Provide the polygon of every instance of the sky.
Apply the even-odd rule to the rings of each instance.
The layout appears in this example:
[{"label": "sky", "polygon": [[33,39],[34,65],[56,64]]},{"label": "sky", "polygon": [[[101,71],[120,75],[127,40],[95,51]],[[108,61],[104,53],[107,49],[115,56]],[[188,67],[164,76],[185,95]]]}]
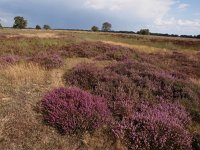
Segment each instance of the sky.
[{"label": "sky", "polygon": [[93,25],[97,26],[101,28],[103,22],[110,22],[112,25],[112,29],[118,31],[137,31],[144,28],[148,28],[151,32],[160,33],[195,35],[200,35],[200,0],[71,0],[73,1],[67,0],[0,0],[0,23],[4,26],[12,26],[14,21],[13,18],[16,16],[22,16],[28,20],[28,27],[34,27],[38,24],[42,26],[45,24],[49,25],[53,28],[78,29],[90,29]]}]

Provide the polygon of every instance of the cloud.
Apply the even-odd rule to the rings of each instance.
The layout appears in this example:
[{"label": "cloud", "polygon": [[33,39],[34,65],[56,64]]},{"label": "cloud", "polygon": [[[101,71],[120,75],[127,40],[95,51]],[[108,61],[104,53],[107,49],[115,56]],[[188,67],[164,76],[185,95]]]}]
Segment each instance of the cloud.
[{"label": "cloud", "polygon": [[178,9],[183,10],[187,9],[190,5],[188,4],[182,3],[184,4],[180,4],[178,7]]},{"label": "cloud", "polygon": [[85,5],[87,8],[91,8],[95,10],[108,11],[116,13],[119,15],[128,16],[133,18],[135,17],[143,19],[155,19],[164,17],[168,12],[173,4],[174,4],[177,2],[174,0],[132,0],[91,0],[86,0]]},{"label": "cloud", "polygon": [[12,26],[13,22],[13,19],[14,15],[10,13],[1,12],[0,10],[0,23],[4,26]]},{"label": "cloud", "polygon": [[167,26],[165,27],[170,26],[176,26],[191,27],[200,27],[200,19],[195,19],[191,20],[187,19],[175,19],[173,16],[172,18],[166,19],[157,19],[154,23],[159,26]]}]

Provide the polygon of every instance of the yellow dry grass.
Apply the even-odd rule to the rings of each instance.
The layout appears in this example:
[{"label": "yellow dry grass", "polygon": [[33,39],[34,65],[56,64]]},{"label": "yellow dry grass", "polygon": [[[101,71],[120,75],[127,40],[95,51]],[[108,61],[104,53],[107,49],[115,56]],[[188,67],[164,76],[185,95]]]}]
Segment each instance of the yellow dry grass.
[{"label": "yellow dry grass", "polygon": [[194,81],[192,82],[200,86],[200,78],[198,79],[191,78],[193,79],[190,80]]},{"label": "yellow dry grass", "polygon": [[131,48],[138,50],[142,52],[151,53],[153,53],[158,52],[156,53],[164,52],[168,52],[166,51],[168,50],[159,48],[148,46],[142,45],[128,44],[119,42],[107,41],[101,41],[108,44],[109,44],[121,46]]},{"label": "yellow dry grass", "polygon": [[26,85],[31,83],[36,84],[40,84],[45,82],[46,72],[44,69],[39,66],[35,64],[30,63],[26,64],[24,63],[20,63],[22,64],[18,64],[9,66],[3,70],[1,70],[0,75],[3,77],[13,85]]}]

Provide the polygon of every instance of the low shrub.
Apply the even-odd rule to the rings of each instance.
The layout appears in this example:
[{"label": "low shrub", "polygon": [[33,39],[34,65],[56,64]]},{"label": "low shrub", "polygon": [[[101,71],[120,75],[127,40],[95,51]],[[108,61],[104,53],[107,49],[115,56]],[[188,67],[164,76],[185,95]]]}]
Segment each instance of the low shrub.
[{"label": "low shrub", "polygon": [[89,90],[95,89],[99,81],[100,75],[103,70],[104,69],[102,69],[98,67],[94,64],[84,63],[86,64],[80,64],[75,67],[70,71],[72,72],[66,72],[63,77],[65,84],[70,85],[78,86],[82,88],[82,89]]},{"label": "low shrub", "polygon": [[116,100],[119,94],[126,96],[124,98],[134,97],[134,99],[148,99],[152,101],[163,99],[172,100],[170,101],[180,100],[192,103],[197,104],[200,96],[199,87],[194,84],[189,80],[186,80],[186,78],[180,74],[175,72],[169,71],[165,71],[156,67],[152,65],[135,61],[127,61],[113,64],[103,69],[99,68],[93,64],[83,64],[73,68],[71,72],[64,74],[64,81],[68,84],[78,86],[84,89],[89,90],[94,93],[105,97],[110,100]]},{"label": "low shrub", "polygon": [[[186,106],[188,110],[192,115],[192,120],[197,120],[198,118],[197,112],[194,112],[193,109],[199,110],[198,109],[200,102],[200,92],[199,87],[189,80],[180,74],[175,72],[162,70],[153,65],[142,63],[135,61],[127,61],[113,64],[105,68],[100,68],[92,64],[82,64],[75,67],[69,72],[65,73],[64,80],[67,85],[76,86],[89,91],[95,95],[99,95],[107,99],[107,103],[115,119],[120,120],[125,117],[131,115],[131,108],[133,102],[138,102],[142,100],[147,100],[150,102],[156,103],[163,100],[173,102],[180,102]],[[130,107],[128,108],[124,107],[128,104]]]},{"label": "low shrub", "polygon": [[192,140],[190,135],[185,128],[185,126],[189,125],[190,119],[184,108],[183,108],[175,104],[161,103],[161,104],[150,106],[152,105],[146,104],[141,104],[136,107],[134,111],[132,116],[125,118],[120,122],[113,128],[113,132],[117,138],[121,138],[125,140],[128,148],[133,150],[150,149],[156,149],[160,150],[167,149],[180,149],[187,150],[191,149],[191,144]]},{"label": "low shrub", "polygon": [[127,57],[128,55],[121,53],[114,52],[112,51],[113,52],[108,52],[104,54],[100,55],[96,57],[96,60],[101,60],[99,61],[104,60],[110,60],[123,61],[129,58]]},{"label": "low shrub", "polygon": [[91,95],[90,93],[81,90],[78,88],[73,87],[69,88],[61,88],[51,91],[45,95],[42,101],[42,109],[44,116],[45,121],[49,123],[51,125],[59,129],[60,132],[64,134],[66,133],[70,134],[87,131],[92,131],[97,128],[107,123],[109,119],[110,115],[110,113],[105,102],[103,98]]},{"label": "low shrub", "polygon": [[7,56],[1,56],[0,58],[0,62],[3,64],[13,64],[19,61],[20,59],[20,57],[18,56],[13,55],[9,55]]},{"label": "low shrub", "polygon": [[[174,71],[163,70],[153,65],[148,64],[135,61],[127,61],[119,63],[107,67],[106,69],[110,71],[114,72],[122,76],[128,77],[137,88],[139,91],[140,97],[146,99],[166,99],[174,101],[175,100],[184,100],[196,103],[200,100],[199,97],[200,96],[198,90],[199,88],[189,80],[183,75],[178,73]],[[144,92],[150,93],[146,96]]]},{"label": "low shrub", "polygon": [[68,57],[88,57],[88,58],[97,56],[100,53],[104,53],[109,48],[107,47],[101,42],[81,42],[81,43],[69,45],[69,46],[64,47],[60,50],[62,55]]},{"label": "low shrub", "polygon": [[114,45],[106,44],[102,42],[80,42],[82,43],[74,44],[69,46],[63,47],[60,51],[60,52],[63,56],[70,57],[85,57],[90,58],[94,57],[99,60],[124,60],[130,57],[136,53],[133,49],[130,49],[125,47]]},{"label": "low shrub", "polygon": [[119,112],[123,113],[123,114],[127,112],[125,111],[118,111],[124,108],[121,107],[127,103],[130,103],[130,100],[132,97],[137,98],[137,94],[134,89],[135,87],[130,81],[127,77],[123,77],[115,73],[108,71],[107,71],[102,68],[97,67],[95,64],[80,64],[72,69],[70,72],[66,72],[63,77],[64,80],[66,85],[70,85],[77,86],[83,89],[91,91],[93,94],[98,95],[107,99],[107,103],[109,107],[113,113],[114,116],[119,116],[120,114]]},{"label": "low shrub", "polygon": [[55,54],[51,54],[43,53],[44,54],[40,54],[36,56],[31,59],[32,61],[39,64],[45,68],[48,69],[52,69],[61,67],[64,63],[63,60],[59,55]]}]

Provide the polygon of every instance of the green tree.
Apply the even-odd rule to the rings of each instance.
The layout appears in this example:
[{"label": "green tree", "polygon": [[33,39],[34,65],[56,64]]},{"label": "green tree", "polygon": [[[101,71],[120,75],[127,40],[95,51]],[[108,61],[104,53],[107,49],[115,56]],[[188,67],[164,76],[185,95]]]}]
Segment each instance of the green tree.
[{"label": "green tree", "polygon": [[100,29],[96,26],[94,26],[90,29],[94,32],[100,31],[98,30]]},{"label": "green tree", "polygon": [[112,25],[108,22],[104,22],[106,23],[103,23],[102,27],[102,31],[109,32],[107,31],[111,31]]},{"label": "green tree", "polygon": [[150,33],[149,29],[142,29],[136,33],[139,33],[137,34],[145,35],[149,35]]},{"label": "green tree", "polygon": [[36,25],[35,29],[40,29],[42,28],[38,25]]},{"label": "green tree", "polygon": [[1,23],[0,24],[0,29],[4,28],[3,27]]},{"label": "green tree", "polygon": [[14,23],[13,28],[23,29],[27,27],[27,19],[26,21],[23,17],[19,16],[16,16],[14,19]]},{"label": "green tree", "polygon": [[44,29],[49,30],[47,29],[51,29],[52,28],[48,25],[44,25],[43,28]]}]

